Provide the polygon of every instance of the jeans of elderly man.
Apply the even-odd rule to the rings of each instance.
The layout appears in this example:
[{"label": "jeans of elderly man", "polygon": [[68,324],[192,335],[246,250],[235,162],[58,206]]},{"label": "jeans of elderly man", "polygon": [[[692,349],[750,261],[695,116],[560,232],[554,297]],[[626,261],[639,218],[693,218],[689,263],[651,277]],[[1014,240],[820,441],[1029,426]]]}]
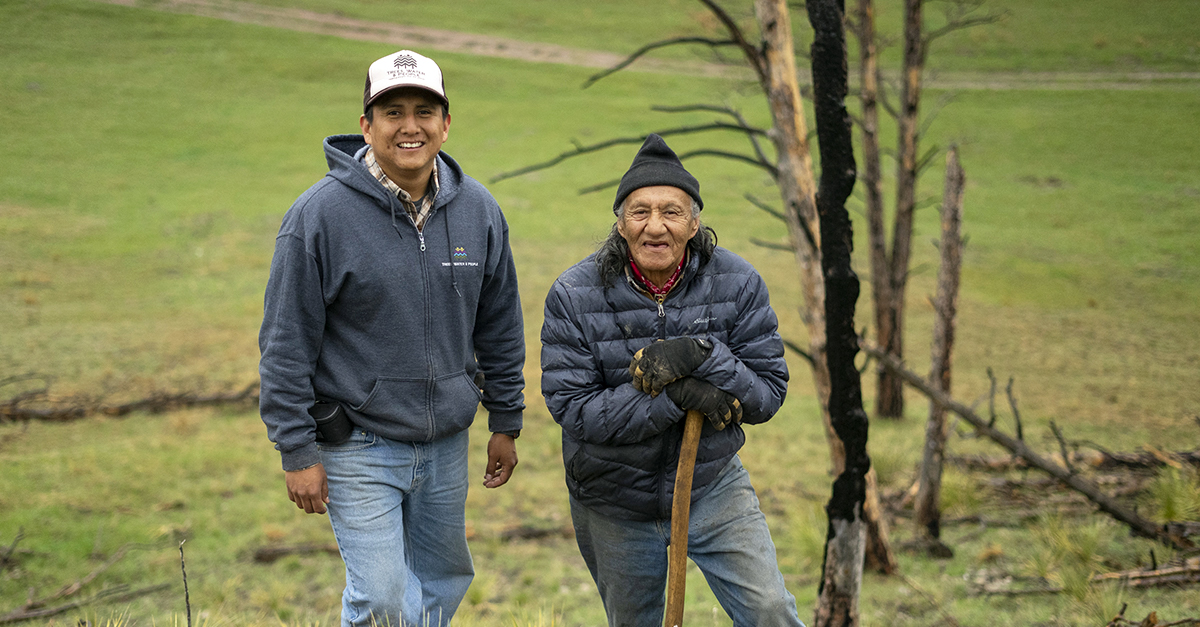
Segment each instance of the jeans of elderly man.
[{"label": "jeans of elderly man", "polygon": [[348,441],[337,445],[318,445],[329,484],[329,516],[346,569],[346,587],[343,594],[342,627],[369,625],[448,625],[475,575],[467,544],[465,526],[465,501],[468,489],[467,461],[468,435],[466,431],[432,442],[397,442],[357,428]]},{"label": "jeans of elderly man", "polygon": [[[745,468],[736,455],[717,477],[710,491],[690,506],[688,555],[700,568],[715,596],[737,627],[801,626],[794,596],[786,590],[766,521]],[[578,545],[598,588],[611,626],[636,627],[663,624],[671,520],[642,522],[619,519],[597,513],[571,498],[571,509]]]}]

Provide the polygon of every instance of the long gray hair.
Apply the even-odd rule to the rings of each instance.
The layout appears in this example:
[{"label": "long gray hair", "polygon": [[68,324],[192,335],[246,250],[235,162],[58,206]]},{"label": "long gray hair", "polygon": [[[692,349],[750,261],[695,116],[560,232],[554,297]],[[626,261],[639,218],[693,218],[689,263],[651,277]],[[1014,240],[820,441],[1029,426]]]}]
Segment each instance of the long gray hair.
[{"label": "long gray hair", "polygon": [[[609,234],[598,248],[596,258],[599,274],[604,285],[611,286],[615,281],[624,276],[630,255],[628,244],[618,230],[615,222]],[[711,258],[718,239],[714,230],[699,220],[700,207],[693,201],[692,212],[699,225],[697,232],[687,243],[688,250],[698,256],[700,267],[706,265]],[[624,218],[625,203],[621,203],[617,210],[618,222]]]}]

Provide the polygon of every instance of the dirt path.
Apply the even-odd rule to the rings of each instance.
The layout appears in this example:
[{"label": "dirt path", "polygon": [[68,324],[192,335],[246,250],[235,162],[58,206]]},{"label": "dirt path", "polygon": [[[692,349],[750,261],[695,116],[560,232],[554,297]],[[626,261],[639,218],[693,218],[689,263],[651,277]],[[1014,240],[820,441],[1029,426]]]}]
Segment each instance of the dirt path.
[{"label": "dirt path", "polygon": [[[387,43],[396,46],[513,59],[530,62],[563,64],[597,69],[611,67],[625,59],[621,54],[431,28],[377,22],[292,8],[271,7],[234,0],[96,0],[103,3],[185,14],[365,41]],[[959,90],[1200,90],[1200,72],[988,72],[929,73],[925,81],[928,88]],[[741,67],[707,63],[643,58],[625,70],[751,79],[750,71]]]}]

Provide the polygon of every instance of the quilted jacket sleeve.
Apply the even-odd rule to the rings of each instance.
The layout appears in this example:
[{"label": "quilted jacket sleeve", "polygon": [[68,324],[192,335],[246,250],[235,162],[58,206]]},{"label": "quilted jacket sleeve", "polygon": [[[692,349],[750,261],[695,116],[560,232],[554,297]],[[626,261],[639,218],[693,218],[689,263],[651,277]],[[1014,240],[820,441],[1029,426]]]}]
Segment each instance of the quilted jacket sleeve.
[{"label": "quilted jacket sleeve", "polygon": [[641,442],[662,432],[682,418],[684,413],[663,394],[653,398],[634,389],[630,382],[626,381],[615,387],[606,386],[596,358],[577,321],[579,313],[573,310],[570,292],[559,279],[552,287],[546,299],[544,322],[542,329],[542,391],[551,415],[573,439],[593,444],[618,445]]},{"label": "quilted jacket sleeve", "polygon": [[767,287],[757,272],[751,272],[738,295],[736,320],[728,325],[728,342],[724,343],[715,338],[711,338],[714,348],[710,357],[692,374],[737,397],[743,405],[743,423],[754,424],[766,422],[778,411],[784,401],[789,375],[784,355],[784,345],[777,331],[778,325],[776,316],[770,305]]}]

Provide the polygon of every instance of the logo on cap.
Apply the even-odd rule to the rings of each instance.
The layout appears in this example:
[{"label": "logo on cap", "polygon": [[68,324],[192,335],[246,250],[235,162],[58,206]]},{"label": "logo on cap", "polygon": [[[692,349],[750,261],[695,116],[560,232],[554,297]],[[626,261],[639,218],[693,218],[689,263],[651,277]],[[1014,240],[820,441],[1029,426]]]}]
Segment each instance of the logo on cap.
[{"label": "logo on cap", "polygon": [[402,67],[407,67],[415,70],[418,65],[417,60],[408,55],[400,55],[395,58],[394,63],[394,67],[398,69]]}]

